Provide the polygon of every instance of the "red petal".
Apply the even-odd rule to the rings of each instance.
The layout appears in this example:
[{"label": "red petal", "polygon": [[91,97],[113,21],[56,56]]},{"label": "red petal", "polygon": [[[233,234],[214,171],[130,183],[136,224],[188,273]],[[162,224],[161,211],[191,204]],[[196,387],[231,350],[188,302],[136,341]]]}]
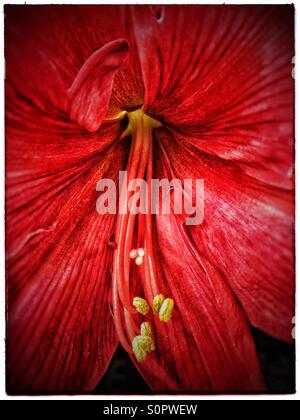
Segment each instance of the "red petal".
[{"label": "red petal", "polygon": [[157,216],[157,256],[160,262],[159,283],[161,293],[174,299],[175,307],[171,321],[162,324],[155,316],[155,330],[156,351],[150,354],[144,363],[136,365],[154,391],[195,391],[200,392],[213,391],[217,392],[232,391],[258,391],[264,389],[255,349],[247,322],[240,307],[236,301],[225,280],[215,267],[195,250],[189,238],[173,216]]},{"label": "red petal", "polygon": [[205,215],[203,225],[189,227],[190,234],[202,255],[215,266],[230,285],[243,307],[252,325],[279,339],[291,341],[292,321],[294,314],[294,269],[293,230],[294,222],[293,195],[277,188],[272,188],[254,181],[251,177],[244,174],[237,166],[201,153],[190,146],[186,146],[188,139],[179,135],[171,136],[161,131],[160,138],[166,148],[170,161],[163,160],[164,164],[173,167],[171,177],[198,179],[204,179],[205,197]]},{"label": "red petal", "polygon": [[237,163],[250,175],[262,181],[286,188],[292,188],[293,156],[293,99],[292,58],[294,54],[293,41],[293,7],[287,6],[252,6],[165,6],[161,16],[158,20],[150,8],[137,7],[134,14],[135,18],[136,38],[142,67],[146,93],[145,104],[148,112],[167,124],[193,137],[190,141],[199,149]]},{"label": "red petal", "polygon": [[[96,66],[99,58],[99,51],[103,46],[106,53],[105,45],[117,40],[122,39],[126,40],[129,45],[128,59],[122,65],[114,80],[112,105],[116,110],[140,106],[143,96],[143,83],[141,78],[138,58],[136,54],[132,30],[132,25],[127,25],[130,20],[130,9],[125,6],[107,6],[102,5],[78,7],[70,5],[28,6],[14,6],[8,5],[5,10],[6,20],[6,58],[7,78],[14,86],[17,92],[31,104],[50,115],[65,120],[70,116],[65,114],[65,108],[68,91],[80,70],[96,51]],[[109,80],[103,85],[99,86],[98,97],[106,103],[111,88]],[[103,93],[103,87],[108,89],[104,98],[100,97]],[[94,66],[93,78],[98,74]],[[93,86],[93,97],[95,94],[96,82]],[[94,113],[101,111],[97,108]]]},{"label": "red petal", "polygon": [[124,40],[115,40],[106,45],[92,54],[84,64],[78,73],[69,90],[69,106],[70,118],[89,131],[94,132],[98,130],[102,122],[105,118],[108,112],[108,108],[111,97],[114,76],[127,56],[128,48],[128,43]]},{"label": "red petal", "polygon": [[8,376],[10,392],[27,391],[86,391],[93,390],[108,366],[117,344],[117,340],[109,307],[110,271],[112,251],[109,245],[114,228],[114,216],[100,216],[96,211],[96,184],[100,178],[107,177],[114,179],[118,176],[118,168],[123,166],[126,153],[124,146],[115,145],[101,152],[101,140],[103,145],[111,143],[121,131],[118,125],[104,125],[94,137],[83,133],[68,133],[68,125],[63,136],[54,123],[52,133],[43,128],[43,119],[36,119],[42,125],[31,132],[31,120],[20,128],[9,117],[7,130],[7,233],[8,313]]}]

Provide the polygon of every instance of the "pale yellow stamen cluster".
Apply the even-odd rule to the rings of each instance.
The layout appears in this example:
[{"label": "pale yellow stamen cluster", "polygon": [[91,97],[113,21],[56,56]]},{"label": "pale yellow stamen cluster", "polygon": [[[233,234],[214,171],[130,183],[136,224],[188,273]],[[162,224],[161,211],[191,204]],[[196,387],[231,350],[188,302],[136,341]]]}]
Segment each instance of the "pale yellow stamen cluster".
[{"label": "pale yellow stamen cluster", "polygon": [[[155,351],[155,344],[153,339],[151,323],[147,322],[142,322],[140,329],[140,335],[135,336],[132,341],[132,349],[137,361],[141,363],[145,361],[149,352]],[[160,321],[167,322],[171,320],[174,307],[174,301],[170,298],[166,298],[161,294],[157,294],[153,300],[152,305],[154,313],[158,314]],[[134,297],[132,304],[138,313],[145,316],[149,313],[150,307],[147,301],[140,297]],[[132,249],[129,254],[130,259],[135,260],[135,265],[142,265],[145,254],[145,251],[142,247],[137,249]]]},{"label": "pale yellow stamen cluster", "polygon": [[145,250],[142,248],[138,248],[140,249],[132,249],[129,254],[129,256],[131,259],[135,259],[135,264],[139,266],[143,264],[143,259],[145,255]]},{"label": "pale yellow stamen cluster", "polygon": [[139,363],[143,362],[147,359],[147,354],[155,350],[155,344],[152,337],[152,331],[151,326],[149,322],[143,322],[141,325],[141,335],[136,336],[133,340],[132,343],[132,348],[136,358]]},{"label": "pale yellow stamen cluster", "polygon": [[[153,339],[151,323],[147,322],[142,322],[140,329],[140,335],[133,338],[132,344],[132,348],[136,358],[138,362],[143,363],[146,359],[148,353],[155,350],[155,344]],[[161,294],[154,296],[153,303],[153,311],[159,315],[159,319],[163,322],[167,322],[171,319],[174,307],[174,300],[170,298],[166,298]],[[135,297],[133,300],[133,305],[139,313],[143,315],[147,315],[150,309],[148,302],[144,299],[140,297]]]}]

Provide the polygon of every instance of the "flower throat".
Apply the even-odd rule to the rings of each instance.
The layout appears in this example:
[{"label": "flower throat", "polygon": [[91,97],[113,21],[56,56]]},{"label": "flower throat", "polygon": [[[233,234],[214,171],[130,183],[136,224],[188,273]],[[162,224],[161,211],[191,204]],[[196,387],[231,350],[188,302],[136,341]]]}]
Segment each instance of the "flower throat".
[{"label": "flower throat", "polygon": [[[160,293],[157,278],[157,269],[153,247],[151,203],[152,197],[151,187],[147,191],[147,196],[145,202],[147,207],[143,213],[136,214],[130,211],[130,198],[133,193],[128,191],[127,180],[121,185],[120,204],[120,210],[116,222],[115,241],[117,246],[114,251],[112,285],[112,296],[113,314],[117,333],[121,344],[129,354],[134,354],[138,362],[146,361],[148,353],[155,351],[154,333],[151,322],[151,309],[161,322],[166,322],[171,319],[174,303],[172,299],[166,298]],[[129,125],[123,136],[131,135],[132,139],[131,148],[126,169],[129,182],[135,179],[145,179],[150,186],[153,173],[153,149],[152,130],[160,126],[159,122],[147,116],[141,109],[128,113]],[[144,297],[134,296],[130,291],[130,277],[134,264],[136,269],[141,270],[144,280]],[[124,210],[128,208],[130,212]]]}]

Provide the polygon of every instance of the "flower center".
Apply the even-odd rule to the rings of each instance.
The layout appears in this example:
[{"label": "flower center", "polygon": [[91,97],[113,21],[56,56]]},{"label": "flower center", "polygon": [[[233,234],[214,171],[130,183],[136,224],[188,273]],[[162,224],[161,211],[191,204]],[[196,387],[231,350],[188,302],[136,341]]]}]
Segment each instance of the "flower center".
[{"label": "flower center", "polygon": [[[145,209],[137,214],[131,210],[133,192],[128,190],[129,183],[136,179],[144,179],[150,187],[153,174],[153,147],[152,130],[160,126],[159,122],[151,118],[140,109],[127,114],[129,118],[129,125],[123,136],[132,135],[132,142],[126,170],[127,178],[121,187],[119,210],[116,223],[115,240],[117,246],[114,252],[112,283],[112,294],[113,314],[117,333],[124,349],[130,354],[134,353],[139,362],[145,361],[148,353],[155,350],[152,332],[151,323],[143,320],[142,325],[138,324],[140,316],[151,316],[151,306],[154,313],[158,315],[161,321],[166,322],[171,319],[174,303],[172,299],[166,299],[160,294],[157,279],[157,270],[153,245],[151,203],[152,197],[151,187],[147,189],[147,196],[145,200]],[[142,270],[141,274],[144,280],[144,297],[137,297],[132,294],[130,288],[130,278],[134,265],[138,270]]]}]

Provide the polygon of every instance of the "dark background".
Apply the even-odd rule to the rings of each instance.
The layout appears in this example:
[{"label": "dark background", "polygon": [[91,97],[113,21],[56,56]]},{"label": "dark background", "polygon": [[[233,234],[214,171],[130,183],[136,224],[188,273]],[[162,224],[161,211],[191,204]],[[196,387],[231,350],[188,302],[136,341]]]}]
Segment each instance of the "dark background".
[{"label": "dark background", "polygon": [[[295,393],[295,346],[286,344],[276,340],[268,336],[257,330],[253,330],[254,337],[267,387],[270,393]],[[153,394],[153,393],[137,370],[126,352],[120,346],[113,358],[108,370],[98,385],[95,392],[97,394]]]}]

